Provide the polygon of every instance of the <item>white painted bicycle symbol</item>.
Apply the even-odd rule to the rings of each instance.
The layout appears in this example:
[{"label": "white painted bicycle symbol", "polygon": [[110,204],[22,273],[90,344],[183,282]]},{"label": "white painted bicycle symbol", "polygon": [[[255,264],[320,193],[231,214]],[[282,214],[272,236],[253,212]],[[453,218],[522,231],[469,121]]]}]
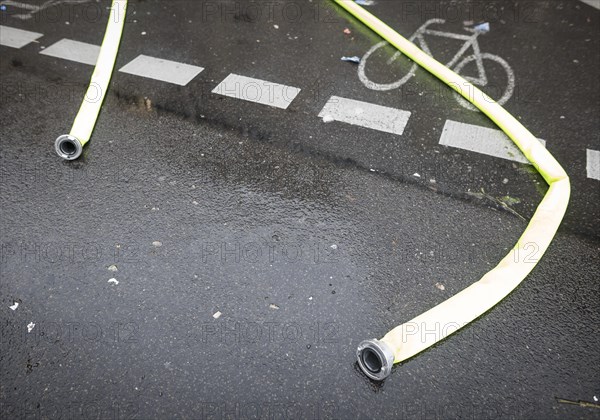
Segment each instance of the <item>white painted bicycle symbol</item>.
[{"label": "white painted bicycle symbol", "polygon": [[[481,52],[478,39],[483,32],[470,28],[464,28],[470,35],[435,30],[428,27],[434,24],[445,24],[445,19],[431,19],[426,22],[408,39],[412,42],[416,42],[421,49],[429,55],[433,56],[424,36],[427,35],[448,38],[465,41],[456,55],[445,65],[459,74],[470,62],[475,62],[477,69],[477,77],[461,75],[464,79],[481,88],[487,87],[489,82],[485,66],[486,59],[498,63],[506,73],[507,85],[504,89],[502,95],[497,101],[501,105],[505,104],[513,95],[515,84],[514,72],[510,66],[504,59],[497,55]],[[415,62],[407,74],[399,80],[389,83],[378,83],[372,80],[366,75],[365,68],[371,55],[388,44],[386,41],[382,41],[369,49],[360,61],[358,69],[358,77],[367,88],[380,91],[387,91],[399,88],[409,81],[415,74],[419,66]],[[461,106],[471,110],[477,109],[456,92],[452,93]],[[398,51],[387,60],[387,64],[391,65],[402,53]],[[470,47],[474,54],[465,56]]]}]

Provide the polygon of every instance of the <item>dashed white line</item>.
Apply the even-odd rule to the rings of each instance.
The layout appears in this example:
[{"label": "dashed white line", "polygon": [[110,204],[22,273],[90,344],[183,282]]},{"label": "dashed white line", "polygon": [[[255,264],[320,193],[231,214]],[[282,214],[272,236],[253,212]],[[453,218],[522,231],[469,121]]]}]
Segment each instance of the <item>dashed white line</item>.
[{"label": "dashed white line", "polygon": [[204,70],[204,68],[177,62],[143,55],[139,55],[137,58],[130,62],[119,70],[121,72],[175,84],[182,86],[186,86],[191,80]]},{"label": "dashed white line", "polygon": [[599,10],[600,10],[600,0],[579,0],[581,1]]},{"label": "dashed white line", "polygon": [[90,65],[95,65],[100,51],[100,46],[68,39],[62,39],[39,53],[41,54],[77,62]]},{"label": "dashed white line", "polygon": [[25,46],[43,36],[43,34],[19,29],[2,25],[0,25],[0,45],[19,49]]},{"label": "dashed white line", "polygon": [[318,115],[325,121],[337,121],[399,135],[402,134],[411,114],[410,112],[398,109],[378,105],[361,101],[344,98],[336,96],[332,96]]},{"label": "dashed white line", "polygon": [[211,92],[226,96],[271,106],[283,109],[286,109],[298,94],[301,89],[289,86],[234,74],[230,74]]},{"label": "dashed white line", "polygon": [[[527,159],[513,142],[502,131],[465,123],[447,120],[440,138],[439,144],[471,151],[487,155],[501,158],[517,162],[529,164]],[[545,146],[545,140],[537,139]]]},{"label": "dashed white line", "polygon": [[586,149],[587,161],[586,170],[587,168],[587,177],[596,180],[600,180],[600,151],[590,149]]}]

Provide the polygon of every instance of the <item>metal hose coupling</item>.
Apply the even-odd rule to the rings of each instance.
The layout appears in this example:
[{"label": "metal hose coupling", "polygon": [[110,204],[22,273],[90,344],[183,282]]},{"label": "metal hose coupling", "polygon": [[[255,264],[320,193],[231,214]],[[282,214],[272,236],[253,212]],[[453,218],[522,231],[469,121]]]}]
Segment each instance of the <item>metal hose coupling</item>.
[{"label": "metal hose coupling", "polygon": [[393,364],[395,359],[393,350],[387,343],[374,339],[361,341],[357,349],[357,355],[358,363],[363,372],[370,378],[374,380],[381,381],[390,375]]},{"label": "metal hose coupling", "polygon": [[62,158],[68,160],[74,160],[79,158],[83,150],[83,146],[81,142],[75,137],[71,135],[66,134],[58,137],[55,142],[55,150],[58,155]]}]

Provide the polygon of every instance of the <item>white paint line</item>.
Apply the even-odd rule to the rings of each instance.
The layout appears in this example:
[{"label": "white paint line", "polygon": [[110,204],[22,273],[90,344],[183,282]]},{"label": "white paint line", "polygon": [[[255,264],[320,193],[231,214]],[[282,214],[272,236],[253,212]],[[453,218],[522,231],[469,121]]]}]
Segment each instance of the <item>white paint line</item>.
[{"label": "white paint line", "polygon": [[212,92],[214,93],[239,99],[271,106],[283,109],[286,109],[298,94],[301,90],[298,88],[234,74],[229,74]]},{"label": "white paint line", "polygon": [[586,149],[587,161],[586,170],[587,168],[587,177],[597,180],[600,180],[600,151],[588,149]]},{"label": "white paint line", "polygon": [[[439,144],[471,151],[487,155],[527,164],[530,163],[509,137],[501,131],[480,126],[447,120],[442,132]],[[538,139],[544,146],[547,144],[544,140]]]},{"label": "white paint line", "polygon": [[186,86],[191,80],[204,70],[204,68],[177,62],[173,61],[156,58],[144,55],[140,55],[136,58],[127,64],[119,70],[121,72],[175,84],[182,86]]},{"label": "white paint line", "polygon": [[37,13],[47,8],[52,7],[56,7],[62,4],[71,4],[86,3],[92,0],[50,0],[46,1],[41,5],[34,5],[11,0],[5,0],[0,2],[0,5],[10,6],[30,11],[32,13],[18,14],[12,14],[11,17],[20,19],[25,20],[31,19],[35,13]]},{"label": "white paint line", "polygon": [[325,123],[333,120],[399,135],[402,134],[411,114],[410,112],[398,109],[386,107],[374,104],[340,97],[336,96],[332,96],[328,101],[319,114]]},{"label": "white paint line", "polygon": [[600,0],[579,0],[581,1],[599,10],[600,10]]},{"label": "white paint line", "polygon": [[62,39],[39,53],[41,54],[68,60],[90,65],[95,65],[100,51],[100,46],[67,39]]},{"label": "white paint line", "polygon": [[6,0],[1,2],[0,3],[2,5],[11,6],[24,9],[27,10],[38,10],[40,6],[28,4],[10,0]]},{"label": "white paint line", "polygon": [[2,25],[0,25],[0,45],[6,46],[19,49],[25,46],[43,36],[43,34],[19,29]]}]

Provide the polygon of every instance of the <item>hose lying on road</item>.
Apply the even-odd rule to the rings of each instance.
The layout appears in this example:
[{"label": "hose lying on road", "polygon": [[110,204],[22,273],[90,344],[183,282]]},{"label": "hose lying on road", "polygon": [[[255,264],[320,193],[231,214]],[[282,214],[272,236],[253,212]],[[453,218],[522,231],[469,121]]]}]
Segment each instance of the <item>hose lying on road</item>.
[{"label": "hose lying on road", "polygon": [[[549,188],[530,221],[527,227],[510,253],[505,256],[496,267],[487,273],[478,281],[435,307],[390,331],[380,340],[366,340],[360,343],[357,352],[358,363],[367,376],[380,381],[389,375],[393,364],[406,360],[431,346],[480,316],[499,302],[518,286],[535,266],[550,244],[564,216],[570,196],[570,183],[567,174],[555,159],[525,127],[497,103],[472,84],[421,50],[352,0],[333,0],[408,57],[444,82],[468,100],[491,119],[509,136],[548,183]],[[532,260],[532,250],[535,254]]]},{"label": "hose lying on road", "polygon": [[107,28],[93,74],[87,91],[79,111],[74,121],[70,134],[59,136],[55,142],[55,149],[58,155],[67,160],[76,160],[82,153],[83,147],[90,139],[104,99],[106,94],[116,59],[125,20],[127,0],[113,0],[108,20]]}]

